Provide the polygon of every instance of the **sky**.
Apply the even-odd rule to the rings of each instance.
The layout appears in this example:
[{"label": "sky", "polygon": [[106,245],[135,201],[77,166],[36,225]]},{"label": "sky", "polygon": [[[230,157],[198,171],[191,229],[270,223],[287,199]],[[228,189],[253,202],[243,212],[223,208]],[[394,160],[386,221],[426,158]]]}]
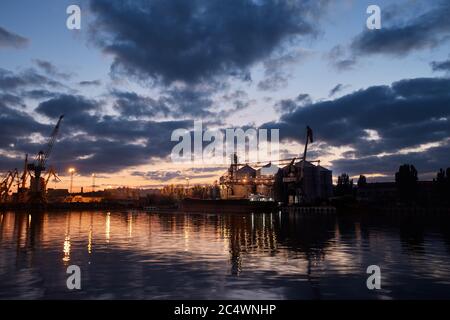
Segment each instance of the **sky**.
[{"label": "sky", "polygon": [[[404,163],[415,164],[421,179],[432,179],[440,168],[449,167],[450,95],[450,2],[443,0],[364,1],[292,0],[153,0],[117,1],[3,0],[0,7],[0,172],[22,167],[25,152],[32,156],[42,149],[60,114],[66,115],[49,162],[59,173],[62,181],[56,187],[67,187],[69,182],[68,168],[77,168],[74,186],[89,189],[93,172],[99,187],[131,186],[148,188],[183,183],[189,178],[191,184],[213,183],[226,169],[226,164],[174,163],[170,156],[175,143],[170,137],[176,129],[192,130],[195,120],[203,122],[204,129],[250,128],[279,129],[282,158],[296,156],[302,152],[307,124],[313,129],[315,138],[307,157],[318,159],[337,176],[344,172],[355,178],[364,173],[372,181],[392,180],[397,168]],[[381,30],[369,30],[366,25],[368,6],[374,4],[381,8]],[[67,29],[67,7],[74,4],[81,8],[81,30]]]}]

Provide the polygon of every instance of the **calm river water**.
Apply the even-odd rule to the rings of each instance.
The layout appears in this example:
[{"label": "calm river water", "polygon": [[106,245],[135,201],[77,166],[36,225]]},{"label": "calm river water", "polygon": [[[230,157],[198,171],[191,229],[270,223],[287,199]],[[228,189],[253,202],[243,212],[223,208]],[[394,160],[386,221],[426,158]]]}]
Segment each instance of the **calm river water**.
[{"label": "calm river water", "polygon": [[[448,219],[434,218],[326,217],[305,217],[286,214],[222,215],[212,214],[158,214],[131,212],[74,212],[31,214],[21,213],[0,213],[0,298],[41,299],[53,298],[72,299],[404,299],[415,298],[426,299],[443,298],[450,299],[450,225]],[[369,265],[378,265],[381,269],[381,290],[368,290],[366,284],[367,276],[366,270]],[[68,265],[78,265],[81,269],[81,290],[69,290],[66,285]]]}]

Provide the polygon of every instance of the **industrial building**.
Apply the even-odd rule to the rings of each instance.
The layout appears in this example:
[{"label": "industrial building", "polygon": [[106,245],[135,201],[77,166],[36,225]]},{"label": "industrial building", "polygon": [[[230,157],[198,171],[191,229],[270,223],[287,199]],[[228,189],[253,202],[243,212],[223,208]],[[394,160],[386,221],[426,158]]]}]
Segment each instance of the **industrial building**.
[{"label": "industrial building", "polygon": [[274,201],[281,202],[287,204],[310,204],[319,203],[328,200],[333,194],[332,171],[320,166],[320,161],[306,161],[308,144],[313,142],[312,130],[307,126],[306,135],[306,141],[303,153],[303,157],[288,159],[289,164],[281,168],[269,163],[257,170],[252,167],[248,164],[238,164],[237,154],[233,156],[232,163],[227,171],[220,179],[221,199],[242,199]]},{"label": "industrial building", "polygon": [[239,168],[239,165],[232,164],[229,169],[220,179],[221,199],[239,199],[266,200],[282,202],[288,204],[314,203],[329,199],[333,195],[332,174],[333,172],[323,167],[303,160],[296,163],[290,164],[280,169],[276,166],[267,165],[257,170],[246,164]]},{"label": "industrial building", "polygon": [[333,195],[332,173],[333,172],[319,165],[315,165],[311,162],[302,160],[296,163],[292,163],[282,168],[277,175],[277,190],[276,199],[277,201],[289,204],[297,204],[304,203],[309,204],[327,200]]},{"label": "industrial building", "polygon": [[257,170],[252,167],[248,164],[239,164],[237,155],[235,153],[232,158],[232,163],[226,173],[219,179],[220,189],[220,195],[221,199],[243,199],[266,200],[272,201],[274,196],[274,186],[275,176],[279,168],[270,163]]}]

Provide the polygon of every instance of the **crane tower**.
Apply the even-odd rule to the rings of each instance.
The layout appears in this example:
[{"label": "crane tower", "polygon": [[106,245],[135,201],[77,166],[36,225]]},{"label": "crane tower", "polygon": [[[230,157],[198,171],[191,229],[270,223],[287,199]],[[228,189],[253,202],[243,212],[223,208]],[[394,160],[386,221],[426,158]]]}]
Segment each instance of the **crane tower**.
[{"label": "crane tower", "polygon": [[29,196],[29,202],[33,204],[43,204],[46,202],[45,198],[46,186],[46,182],[43,176],[42,178],[42,173],[46,171],[46,163],[49,158],[58,134],[60,125],[64,115],[60,115],[59,119],[50,136],[45,149],[38,152],[33,163],[27,163],[27,170],[30,174],[31,178]]}]

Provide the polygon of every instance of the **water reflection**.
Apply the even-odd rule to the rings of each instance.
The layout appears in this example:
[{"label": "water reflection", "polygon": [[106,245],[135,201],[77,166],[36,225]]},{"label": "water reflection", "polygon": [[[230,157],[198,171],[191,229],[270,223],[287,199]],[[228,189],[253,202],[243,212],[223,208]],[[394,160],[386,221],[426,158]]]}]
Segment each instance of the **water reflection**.
[{"label": "water reflection", "polygon": [[[243,215],[239,214],[218,215],[214,214],[150,214],[134,211],[124,212],[4,213],[0,215],[0,298],[220,298],[317,299],[352,298],[387,299],[398,298],[450,298],[450,230],[447,218],[387,218],[363,216],[356,218],[316,217],[276,213]],[[79,265],[82,271],[83,291],[71,292],[65,288],[66,269],[69,264]],[[380,265],[382,272],[382,291],[369,291],[366,287],[366,267],[372,264]]]}]

